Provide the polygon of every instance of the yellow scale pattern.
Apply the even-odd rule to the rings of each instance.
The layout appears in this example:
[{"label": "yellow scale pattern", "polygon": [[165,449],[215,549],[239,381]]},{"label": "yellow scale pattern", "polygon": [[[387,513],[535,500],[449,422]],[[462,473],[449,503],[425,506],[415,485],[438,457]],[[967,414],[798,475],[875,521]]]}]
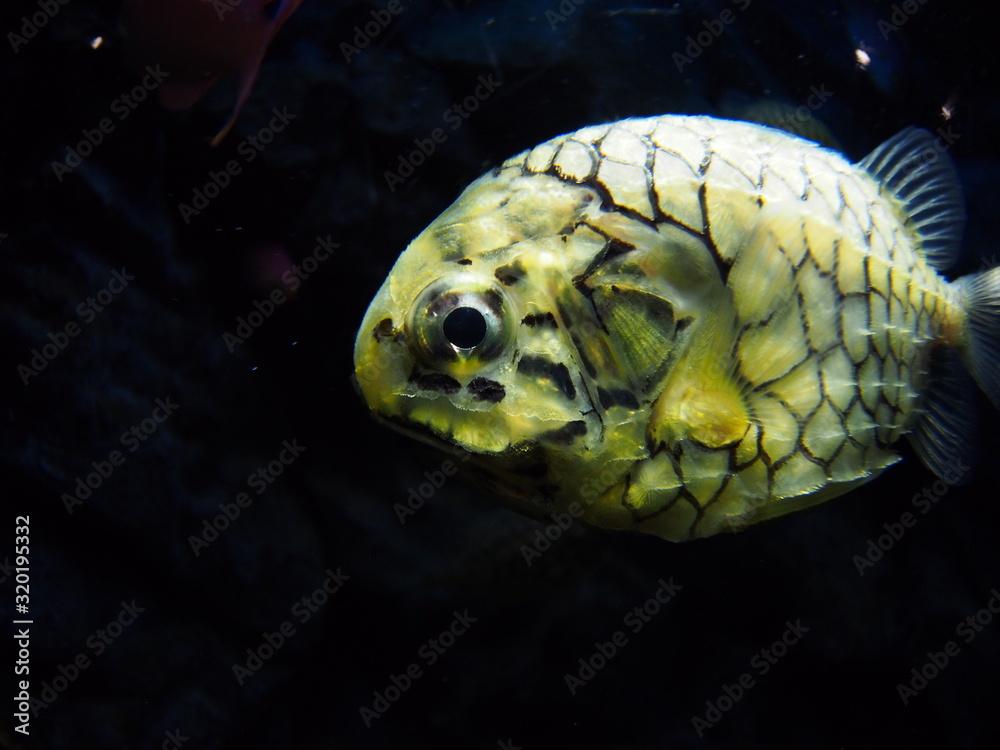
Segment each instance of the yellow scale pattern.
[{"label": "yellow scale pattern", "polygon": [[[881,195],[875,181],[834,153],[768,128],[696,117],[667,117],[630,120],[584,129],[542,144],[505,162],[502,168],[526,175],[550,175],[593,191],[605,210],[622,214],[629,231],[624,243],[648,227],[674,226],[699,239],[717,260],[721,282],[736,315],[730,348],[716,353],[729,360],[749,418],[735,443],[711,447],[686,438],[657,446],[653,455],[635,465],[622,486],[610,489],[589,512],[603,526],[632,527],[674,540],[708,535],[796,510],[842,493],[898,460],[890,446],[912,425],[922,385],[928,343],[940,338],[959,313],[950,288],[921,258],[891,198]],[[601,231],[615,240],[614,229]]]}]

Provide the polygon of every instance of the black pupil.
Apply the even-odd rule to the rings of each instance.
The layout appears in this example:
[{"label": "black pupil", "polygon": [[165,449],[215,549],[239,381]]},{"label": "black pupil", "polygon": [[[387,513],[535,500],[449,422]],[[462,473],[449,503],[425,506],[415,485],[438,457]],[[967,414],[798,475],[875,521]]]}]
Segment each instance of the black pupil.
[{"label": "black pupil", "polygon": [[444,321],[443,328],[444,334],[450,343],[459,348],[468,349],[479,345],[485,337],[487,329],[486,320],[479,310],[469,307],[459,307],[448,314]]}]

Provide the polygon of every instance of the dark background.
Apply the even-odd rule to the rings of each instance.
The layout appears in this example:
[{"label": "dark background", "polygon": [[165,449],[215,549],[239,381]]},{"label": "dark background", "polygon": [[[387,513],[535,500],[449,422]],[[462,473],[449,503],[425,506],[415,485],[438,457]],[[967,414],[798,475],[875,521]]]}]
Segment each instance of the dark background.
[{"label": "dark background", "polygon": [[[540,526],[495,504],[474,486],[452,478],[403,526],[392,508],[443,462],[371,421],[349,382],[353,339],[366,305],[402,248],[476,176],[511,154],[578,126],[633,115],[694,112],[737,117],[753,106],[788,112],[822,84],[834,94],[813,116],[854,160],[906,125],[948,126],[970,213],[961,274],[996,261],[998,81],[996,27],[969,4],[930,0],[886,39],[877,25],[893,13],[890,3],[754,2],[682,72],[671,57],[730,3],[584,2],[553,28],[545,16],[558,2],[402,2],[407,9],[348,64],[339,50],[375,6],[307,0],[274,42],[236,131],[216,150],[205,143],[227,114],[233,89],[221,85],[189,113],[168,114],[146,101],[75,173],[59,182],[49,167],[137,81],[123,61],[117,2],[72,2],[18,54],[0,46],[0,247],[5,360],[1,561],[13,557],[14,515],[32,513],[33,692],[82,652],[92,663],[34,722],[29,743],[11,732],[11,650],[4,648],[1,746],[53,748],[158,748],[178,729],[188,748],[498,747],[663,748],[995,747],[1000,622],[989,625],[905,708],[896,688],[1000,587],[995,459],[997,414],[983,400],[982,461],[970,485],[952,490],[863,577],[852,560],[934,480],[905,446],[903,463],[847,497],[746,532],[682,545],[575,526],[529,567],[520,552]],[[310,254],[316,237],[330,235],[341,248],[232,355],[221,337],[279,282],[280,270]],[[298,117],[200,216],[185,224],[176,208],[266,122],[277,105]],[[671,575],[684,589],[585,687],[570,696],[563,678]],[[123,265],[137,280],[25,388],[15,370]],[[293,437],[308,450],[208,548],[195,557],[187,540]],[[150,415],[155,398],[171,397],[180,407],[84,504],[68,514],[59,496],[120,444],[120,434]],[[690,724],[797,617],[811,630],[702,740]],[[488,72],[505,83],[394,192],[383,177]],[[243,687],[232,669],[338,566],[351,578]],[[358,713],[449,624],[456,609],[479,619],[370,729]],[[133,598],[146,612],[98,657],[86,641]],[[0,31],[16,30],[34,2],[5,9]],[[2,573],[4,621],[9,623],[13,580]],[[866,71],[854,62],[860,44],[873,60]]]}]

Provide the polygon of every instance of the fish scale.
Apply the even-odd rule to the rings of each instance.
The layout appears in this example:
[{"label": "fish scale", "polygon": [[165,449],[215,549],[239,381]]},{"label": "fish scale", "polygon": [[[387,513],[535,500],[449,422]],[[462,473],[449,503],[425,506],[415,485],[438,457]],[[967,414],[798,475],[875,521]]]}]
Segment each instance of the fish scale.
[{"label": "fish scale", "polygon": [[[776,139],[797,145],[797,159],[784,147],[785,157],[774,166],[755,158],[757,174],[766,170],[787,185],[794,181],[796,167],[806,176],[805,200],[795,200],[795,213],[803,222],[802,235],[784,238],[794,248],[774,247],[790,262],[799,299],[800,330],[794,331],[792,353],[783,355],[796,364],[771,383],[757,382],[740,372],[750,391],[750,404],[763,395],[775,398],[788,415],[770,416],[780,431],[792,420],[798,429],[794,449],[770,455],[762,450],[757,459],[767,467],[766,478],[752,463],[735,473],[723,461],[712,481],[740,477],[744,490],[725,498],[724,488],[740,484],[723,481],[706,503],[686,494],[696,507],[668,504],[642,523],[672,537],[715,532],[712,523],[728,523],[735,496],[782,500],[813,492],[836,475],[838,485],[862,479],[899,459],[889,448],[912,418],[919,377],[925,366],[916,353],[918,331],[889,314],[888,300],[895,298],[901,306],[911,303],[900,296],[915,278],[932,339],[942,328],[930,306],[933,298],[942,299],[955,315],[946,282],[929,274],[912,243],[901,242],[887,212],[872,213],[868,206],[880,200],[876,183],[830,152],[749,126],[738,127],[735,135],[724,135],[702,118],[656,118],[612,126],[609,130],[573,134],[557,143],[549,142],[505,162],[502,169],[521,169],[530,174],[554,173],[561,179],[584,185],[594,181],[616,209],[650,222],[657,217],[700,234],[726,265],[736,262],[742,249],[742,236],[765,207],[789,202],[786,190],[767,186],[744,171],[750,157],[746,142],[767,150]],[[867,291],[887,303],[870,313],[859,346],[865,350],[848,390],[841,370],[837,408],[823,383],[836,375],[835,364],[824,368],[824,357],[834,350],[848,355],[845,343],[831,325],[851,287],[841,287],[835,267],[852,267],[842,275],[862,276],[872,254],[889,259],[884,268],[887,284]],[[881,367],[874,397],[884,410],[870,410],[860,398],[857,372],[870,358]],[[641,482],[631,482],[623,500],[631,509],[643,507],[636,498],[649,491],[662,506],[664,493]],[[851,429],[845,418],[856,401],[881,430]],[[656,169],[657,159],[681,160],[692,176],[688,185],[664,178],[681,170]],[[712,230],[716,214],[738,225],[721,240]],[[764,339],[774,341],[772,326],[786,335],[795,330],[774,319],[765,326]],[[702,202],[694,219],[690,196],[703,192],[720,198]],[[817,248],[806,236],[806,226],[818,226],[825,244]],[[907,348],[905,381],[900,378],[899,366],[902,348]],[[879,327],[878,340],[886,342],[880,350],[870,345]],[[841,458],[841,449],[849,444],[863,453],[848,452]],[[713,520],[711,509],[718,502],[721,518]],[[842,215],[850,210],[852,223],[845,225]],[[798,397],[802,409],[789,405]],[[851,203],[843,195],[847,184]],[[746,328],[736,337],[739,346]],[[674,468],[683,477],[683,465]],[[909,396],[899,399],[900,388]],[[767,355],[757,350],[754,359]]]},{"label": "fish scale", "polygon": [[[552,510],[582,503],[583,517],[597,526],[645,531],[674,541],[711,535],[815,505],[872,478],[900,458],[893,445],[922,422],[934,349],[966,346],[966,296],[937,273],[925,255],[943,244],[939,235],[921,237],[921,223],[908,215],[906,173],[886,182],[832,151],[771,128],[694,116],[663,116],[594,126],[552,139],[507,160],[476,182],[411,244],[389,277],[397,286],[396,298],[372,305],[395,315],[410,302],[402,286],[417,290],[458,261],[483,284],[499,282],[505,310],[522,308],[551,322],[548,328],[521,325],[503,357],[474,365],[505,385],[506,399],[491,406],[494,422],[471,428],[462,394],[433,397],[433,434],[476,453],[480,464],[523,502]],[[424,395],[410,388],[363,391],[373,408],[411,414]],[[930,457],[948,452],[939,423],[915,430]],[[869,158],[900,174],[898,153],[906,139]],[[535,485],[511,468],[526,455],[542,470]],[[360,366],[377,358],[363,341],[366,317],[355,354]],[[564,381],[561,395],[550,384]]]}]

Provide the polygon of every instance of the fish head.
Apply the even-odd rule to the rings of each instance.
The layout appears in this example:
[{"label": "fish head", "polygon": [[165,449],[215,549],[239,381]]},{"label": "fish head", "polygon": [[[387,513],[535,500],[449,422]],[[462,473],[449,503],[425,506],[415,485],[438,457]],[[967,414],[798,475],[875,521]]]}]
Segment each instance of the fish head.
[{"label": "fish head", "polygon": [[536,180],[520,180],[517,174],[490,173],[474,183],[402,253],[369,306],[357,336],[354,355],[355,377],[363,397],[372,412],[404,433],[430,443],[469,452],[506,488],[523,483],[524,472],[538,472],[560,452],[568,456],[601,439],[599,426],[577,369],[572,337],[557,322],[558,294],[572,282],[564,266],[564,228],[590,199],[556,181],[540,190]]}]

